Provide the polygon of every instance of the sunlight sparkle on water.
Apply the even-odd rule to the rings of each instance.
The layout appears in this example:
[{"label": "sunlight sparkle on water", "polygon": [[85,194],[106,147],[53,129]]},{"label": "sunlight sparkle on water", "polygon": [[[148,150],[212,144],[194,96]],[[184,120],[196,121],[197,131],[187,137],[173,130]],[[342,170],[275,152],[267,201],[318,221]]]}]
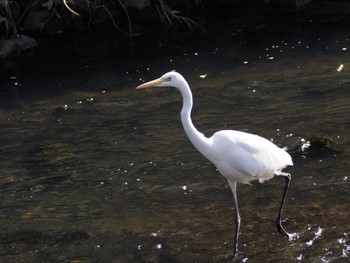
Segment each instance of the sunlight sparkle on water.
[{"label": "sunlight sparkle on water", "polygon": [[296,259],[300,261],[304,258],[303,254],[300,254]]},{"label": "sunlight sparkle on water", "polygon": [[339,67],[337,69],[338,72],[342,71],[342,70],[344,66],[342,63],[340,66],[339,64]]},{"label": "sunlight sparkle on water", "polygon": [[310,240],[306,242],[306,245],[309,247],[313,245],[314,241],[315,241],[320,238],[324,229],[319,226],[315,232],[315,236]]},{"label": "sunlight sparkle on water", "polygon": [[340,244],[344,244],[346,242],[344,238],[340,238],[336,241]]},{"label": "sunlight sparkle on water", "polygon": [[161,249],[162,248],[162,244],[156,244],[155,247],[157,249]]},{"label": "sunlight sparkle on water", "polygon": [[96,252],[97,251],[101,249],[101,247],[98,243],[95,247]]},{"label": "sunlight sparkle on water", "polygon": [[289,241],[295,240],[299,238],[299,233],[291,233],[289,236]]},{"label": "sunlight sparkle on water", "polygon": [[344,257],[348,257],[350,252],[350,245],[346,245],[345,243],[343,250],[342,248],[342,256]]}]

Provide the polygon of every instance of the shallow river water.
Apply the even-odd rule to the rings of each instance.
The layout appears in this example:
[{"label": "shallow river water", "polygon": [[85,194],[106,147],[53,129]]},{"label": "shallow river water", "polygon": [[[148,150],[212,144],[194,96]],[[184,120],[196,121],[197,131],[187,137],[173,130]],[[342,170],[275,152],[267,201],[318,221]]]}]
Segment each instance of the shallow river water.
[{"label": "shallow river water", "polygon": [[[233,247],[234,215],[231,191],[226,181],[205,158],[200,155],[189,142],[182,128],[179,114],[182,103],[180,95],[175,89],[155,89],[136,92],[134,88],[142,82],[156,78],[173,69],[179,71],[188,80],[194,95],[193,121],[197,128],[208,136],[221,129],[235,129],[261,135],[288,149],[292,154],[294,166],[284,170],[292,174],[292,182],[284,210],[284,225],[287,231],[298,233],[298,238],[290,241],[278,233],[274,224],[284,184],[284,179],[276,178],[262,184],[238,185],[238,196],[242,221],[239,249],[239,262],[348,262],[350,256],[349,191],[350,67],[350,35],[340,34],[334,36],[275,37],[253,43],[234,38],[224,44],[211,44],[200,50],[184,50],[176,55],[130,61],[103,61],[87,62],[84,67],[38,76],[28,77],[18,84],[14,75],[10,83],[18,88],[2,93],[0,146],[1,150],[0,169],[0,262],[229,262]],[[313,137],[327,142],[317,147],[308,146]]]}]

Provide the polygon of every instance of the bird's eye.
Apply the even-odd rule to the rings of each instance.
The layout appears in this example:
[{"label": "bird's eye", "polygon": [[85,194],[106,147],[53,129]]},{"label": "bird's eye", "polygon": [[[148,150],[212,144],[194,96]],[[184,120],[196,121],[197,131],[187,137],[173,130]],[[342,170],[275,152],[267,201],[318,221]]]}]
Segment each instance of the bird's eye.
[{"label": "bird's eye", "polygon": [[166,79],[165,77],[165,81],[169,82],[169,80],[170,82],[172,78],[171,77],[167,77]]}]

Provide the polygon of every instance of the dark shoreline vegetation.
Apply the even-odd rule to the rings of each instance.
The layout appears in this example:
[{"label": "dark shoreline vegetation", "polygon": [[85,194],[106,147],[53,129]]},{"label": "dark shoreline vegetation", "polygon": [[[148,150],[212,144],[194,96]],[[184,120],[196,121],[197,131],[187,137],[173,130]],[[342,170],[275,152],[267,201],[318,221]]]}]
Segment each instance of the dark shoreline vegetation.
[{"label": "dark shoreline vegetation", "polygon": [[258,38],[266,38],[278,35],[289,35],[302,34],[309,31],[320,31],[335,24],[344,26],[349,18],[350,4],[345,1],[329,1],[323,0],[301,1],[307,3],[296,6],[296,1],[282,0],[213,1],[209,0],[183,1],[167,0],[107,0],[103,1],[89,0],[80,1],[52,0],[45,1],[33,0],[6,1],[0,1],[0,68],[1,66],[0,81],[8,81],[10,76],[19,70],[18,67],[27,67],[28,61],[37,67],[43,64],[43,71],[48,63],[71,62],[104,57],[114,59],[159,56],[198,49],[214,43],[224,43],[228,37],[236,37],[238,42],[240,37],[251,38],[253,43]]}]

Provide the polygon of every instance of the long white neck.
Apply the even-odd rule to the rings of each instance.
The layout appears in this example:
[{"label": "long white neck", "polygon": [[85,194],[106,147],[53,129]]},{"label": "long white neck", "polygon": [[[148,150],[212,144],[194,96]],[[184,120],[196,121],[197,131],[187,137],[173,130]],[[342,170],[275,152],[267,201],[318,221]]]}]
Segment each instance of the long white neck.
[{"label": "long white neck", "polygon": [[185,131],[188,137],[192,143],[202,154],[208,158],[209,158],[208,154],[210,145],[210,139],[206,137],[200,132],[196,129],[192,122],[191,117],[191,111],[193,106],[192,95],[191,91],[186,81],[184,84],[185,85],[180,88],[178,88],[182,95],[183,99],[183,104],[181,112],[181,120]]}]

